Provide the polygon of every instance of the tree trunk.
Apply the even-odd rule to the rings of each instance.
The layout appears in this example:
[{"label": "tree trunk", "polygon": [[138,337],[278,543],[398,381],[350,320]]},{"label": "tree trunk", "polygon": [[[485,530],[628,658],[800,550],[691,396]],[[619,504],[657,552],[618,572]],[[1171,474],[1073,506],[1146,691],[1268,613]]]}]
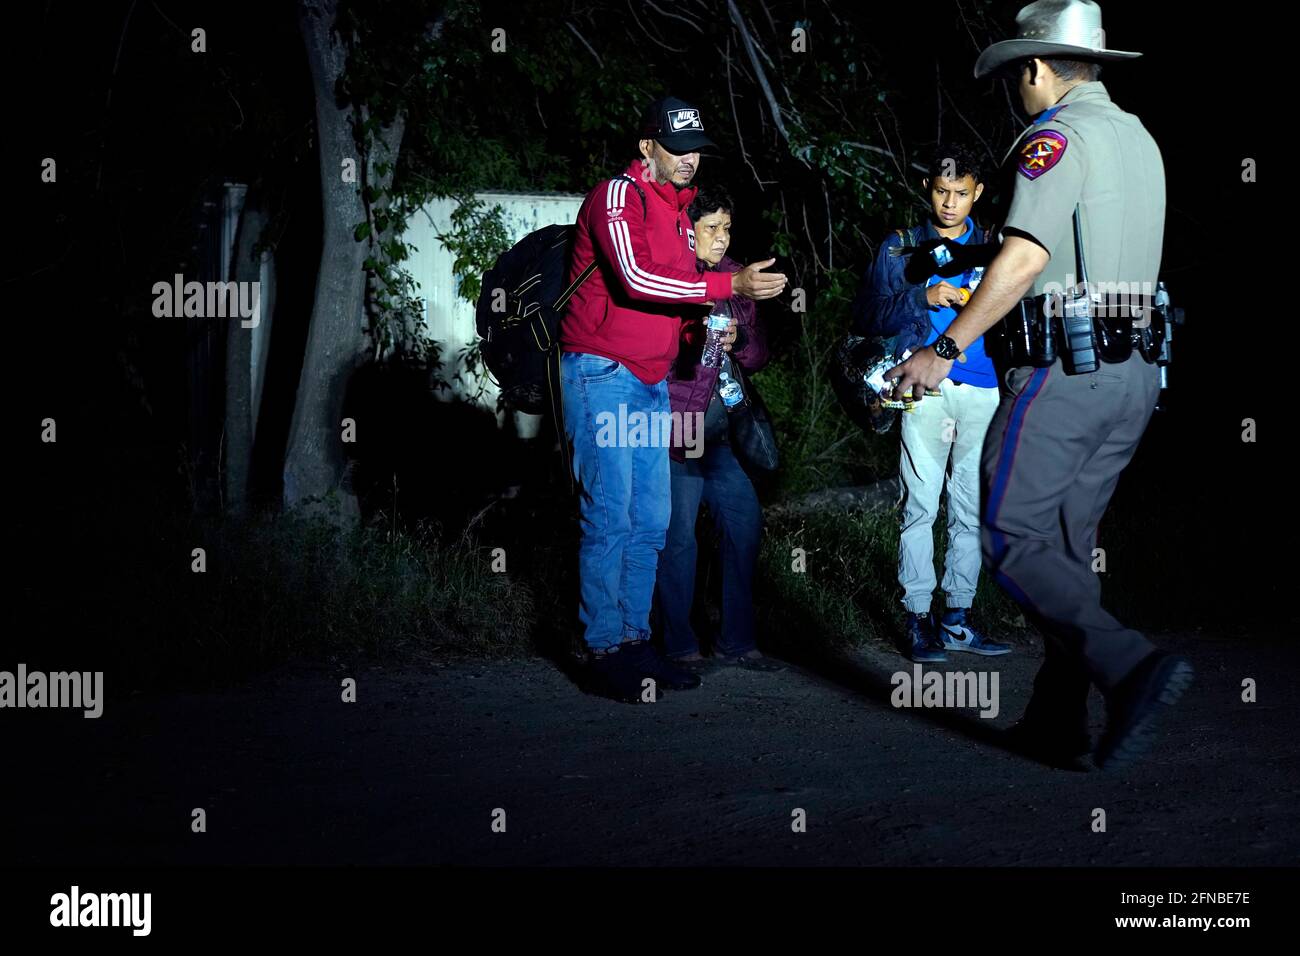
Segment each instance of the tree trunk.
[{"label": "tree trunk", "polygon": [[[380,132],[378,153],[391,165],[387,177],[373,176],[374,157],[367,158],[365,170],[353,134],[354,108],[336,103],[335,90],[346,61],[347,48],[333,31],[339,0],[300,0],[299,20],[314,88],[323,209],[323,245],[305,353],[285,459],[283,499],[287,508],[336,493],[344,520],[354,520],[360,513],[351,486],[343,441],[342,406],[349,377],[364,356],[363,312],[365,277],[362,265],[370,247],[354,239],[355,226],[367,219],[361,190],[368,171],[370,183],[383,188],[390,181],[405,123],[400,120]],[[357,160],[356,182],[345,182],[342,176],[344,159]]]},{"label": "tree trunk", "polygon": [[[260,333],[258,328],[245,328],[241,319],[233,318],[228,323],[226,349],[226,384],[223,465],[224,504],[228,513],[241,514],[246,510],[250,494],[255,411],[252,400],[252,338]],[[254,187],[246,194],[237,229],[231,273],[226,280],[244,283],[259,282],[261,273],[261,256],[254,257],[253,251],[266,223],[260,192]],[[267,312],[269,305],[264,292],[259,301],[259,324],[271,320]]]}]

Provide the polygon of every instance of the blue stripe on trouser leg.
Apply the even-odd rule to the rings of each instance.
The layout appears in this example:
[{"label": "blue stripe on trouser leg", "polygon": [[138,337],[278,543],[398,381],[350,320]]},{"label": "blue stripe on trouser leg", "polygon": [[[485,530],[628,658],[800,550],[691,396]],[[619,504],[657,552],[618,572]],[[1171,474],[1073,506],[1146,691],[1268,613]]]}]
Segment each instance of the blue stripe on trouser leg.
[{"label": "blue stripe on trouser leg", "polygon": [[1058,638],[1081,663],[1098,686],[1107,690],[1152,649],[1141,633],[1125,627],[1101,607],[1099,582],[1085,547],[1107,504],[1114,482],[1136,446],[1149,414],[1144,395],[1148,367],[1130,361],[1081,375],[1031,373],[1022,394],[999,411],[1000,441],[985,448],[985,468],[990,487],[983,532],[990,572],[1042,630]]},{"label": "blue stripe on trouser leg", "polygon": [[1029,608],[1034,607],[1028,596],[1012,579],[1001,572],[999,567],[1007,549],[1006,537],[998,528],[997,520],[1014,464],[1020,434],[1031,405],[1040,393],[1051,369],[1043,368],[1036,370],[1013,404],[1002,436],[996,471],[990,485],[988,506],[985,521],[991,537],[990,566],[995,578],[1017,602]]}]

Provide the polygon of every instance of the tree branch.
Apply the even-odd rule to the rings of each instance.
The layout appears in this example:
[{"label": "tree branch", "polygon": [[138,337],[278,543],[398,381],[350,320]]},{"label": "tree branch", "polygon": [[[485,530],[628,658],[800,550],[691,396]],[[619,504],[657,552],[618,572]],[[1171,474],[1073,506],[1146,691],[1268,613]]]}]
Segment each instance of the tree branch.
[{"label": "tree branch", "polygon": [[662,41],[656,36],[642,23],[641,18],[637,16],[634,4],[629,0],[627,6],[634,20],[642,31],[644,35],[657,45],[671,52],[680,53],[684,53],[689,52],[684,48],[679,48],[673,47]]},{"label": "tree branch", "polygon": [[756,74],[759,85],[768,103],[774,123],[784,139],[789,143],[789,135],[780,114],[780,110],[757,54],[754,41],[734,0],[727,0],[730,17],[739,32],[749,60]]},{"label": "tree branch", "polygon": [[736,129],[738,144],[744,161],[749,167],[753,173],[761,191],[763,191],[764,184],[757,169],[750,160],[746,151],[737,113],[735,107],[735,96],[731,77],[730,36],[728,36],[726,49],[724,53],[724,61],[727,65],[726,70],[727,83],[729,96],[729,103]]},{"label": "tree branch", "polygon": [[600,56],[578,30],[572,22],[566,20],[565,25],[591,54],[603,71],[604,63]]},{"label": "tree branch", "polygon": [[960,109],[952,98],[951,94],[944,90],[944,94],[948,96],[949,100],[953,104],[954,110],[974,136],[977,138],[988,154],[995,165],[998,162],[999,158],[977,128],[965,117],[964,112]]},{"label": "tree branch", "polygon": [[701,26],[697,23],[683,16],[666,11],[650,0],[642,0],[645,4],[657,12],[662,16],[679,20],[691,27],[701,34],[705,33]]},{"label": "tree branch", "polygon": [[808,219],[806,203],[801,202],[802,212],[802,216],[806,234],[809,242],[809,249],[812,253],[817,271],[826,271],[826,267],[822,263],[816,249],[817,244],[813,237]]},{"label": "tree branch", "polygon": [[[136,4],[137,0],[132,0],[124,21],[107,87],[104,110],[105,118],[105,139],[107,135],[108,118],[115,79],[118,71],[126,35]],[[100,158],[96,175],[96,192],[100,190],[103,168],[104,140],[101,140],[100,149]]]}]

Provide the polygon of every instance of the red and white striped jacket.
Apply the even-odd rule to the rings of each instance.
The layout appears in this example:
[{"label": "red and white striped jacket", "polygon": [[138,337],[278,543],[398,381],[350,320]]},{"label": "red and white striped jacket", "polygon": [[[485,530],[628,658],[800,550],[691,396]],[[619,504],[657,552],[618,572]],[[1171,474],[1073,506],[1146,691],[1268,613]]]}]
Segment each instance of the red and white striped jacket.
[{"label": "red and white striped jacket", "polygon": [[645,194],[645,212],[634,185],[621,177],[602,181],[587,195],[578,214],[568,284],[596,257],[600,265],[571,298],[559,329],[563,351],[589,353],[619,361],[647,385],[664,381],[678,350],[683,307],[732,297],[731,273],[697,271],[692,227],[685,209],[695,196],[696,188],[676,190],[671,183],[662,184],[643,178],[640,160],[630,163],[625,175],[634,178]]}]

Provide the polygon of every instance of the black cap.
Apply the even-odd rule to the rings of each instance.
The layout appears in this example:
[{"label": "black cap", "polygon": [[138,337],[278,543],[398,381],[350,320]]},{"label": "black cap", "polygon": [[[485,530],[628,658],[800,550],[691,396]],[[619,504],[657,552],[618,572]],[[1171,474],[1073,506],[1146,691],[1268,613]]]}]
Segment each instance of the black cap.
[{"label": "black cap", "polygon": [[700,112],[697,108],[676,97],[663,97],[651,103],[643,112],[640,130],[641,137],[656,140],[665,150],[676,155],[708,150],[716,151],[717,147],[704,133]]}]

